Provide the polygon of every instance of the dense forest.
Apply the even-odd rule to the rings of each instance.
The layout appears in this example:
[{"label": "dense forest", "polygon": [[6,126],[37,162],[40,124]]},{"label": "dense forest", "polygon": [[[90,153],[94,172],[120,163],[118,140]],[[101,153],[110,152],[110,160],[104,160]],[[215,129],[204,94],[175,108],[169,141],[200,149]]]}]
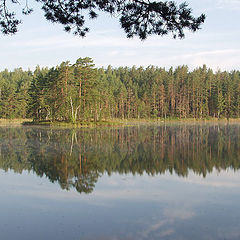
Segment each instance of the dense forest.
[{"label": "dense forest", "polygon": [[73,64],[66,62],[52,68],[44,68],[36,67],[35,71],[24,71],[20,68],[11,71],[5,70],[0,73],[0,118],[31,118],[35,121],[65,121],[69,122],[84,121],[98,121],[118,118],[123,119],[140,118],[208,118],[212,117],[221,118],[240,117],[240,71],[229,72],[221,71],[214,72],[204,65],[190,72],[186,65],[168,69],[151,66],[146,68],[133,66],[132,68],[124,67],[114,68],[110,66],[106,68],[95,68],[91,58],[80,58]]},{"label": "dense forest", "polygon": [[186,125],[145,127],[147,126],[95,129],[55,129],[34,127],[16,128],[0,128],[0,169],[7,171],[11,169],[19,173],[25,170],[33,172],[39,176],[47,177],[52,182],[58,182],[63,189],[75,188],[77,191],[88,193],[92,192],[96,183],[101,176],[106,173],[110,175],[115,173],[124,174],[147,174],[151,175],[162,174],[170,172],[183,177],[188,176],[189,172],[193,172],[204,177],[216,169],[219,171],[231,168],[235,170],[240,170],[240,135],[235,133],[240,131],[239,125],[217,125]]}]

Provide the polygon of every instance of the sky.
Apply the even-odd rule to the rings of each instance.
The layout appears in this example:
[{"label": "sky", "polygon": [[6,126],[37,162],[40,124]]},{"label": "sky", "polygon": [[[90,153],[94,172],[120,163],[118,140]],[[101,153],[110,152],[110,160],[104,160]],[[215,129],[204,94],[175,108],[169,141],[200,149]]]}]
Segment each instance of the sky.
[{"label": "sky", "polygon": [[[157,36],[152,36],[143,41],[140,40],[136,37],[132,39],[127,39],[126,35],[120,27],[118,20],[112,17],[102,14],[95,20],[91,20],[88,24],[90,31],[85,38],[83,38],[64,32],[62,26],[58,24],[53,24],[45,20],[39,4],[29,0],[30,6],[34,7],[34,12],[29,16],[20,16],[23,21],[17,34],[12,36],[6,36],[0,35],[0,71],[6,69],[12,70],[15,68],[21,67],[25,70],[29,69],[33,70],[38,65],[41,67],[52,67],[58,65],[64,61],[69,61],[73,64],[78,58],[88,57],[92,58],[97,67],[106,67],[110,65],[114,67],[125,66],[132,67],[133,65],[146,67],[152,65],[165,68],[176,67],[182,65],[188,65],[190,70],[206,64],[210,68],[216,71],[219,69],[225,71],[240,70],[240,29],[239,25],[240,7],[240,0],[187,0],[188,4],[193,10],[193,15],[198,16],[202,13],[206,14],[206,19],[201,30],[195,33],[187,32],[185,38],[181,40],[172,39],[171,35],[163,37]],[[185,0],[176,0],[178,4]]]}]

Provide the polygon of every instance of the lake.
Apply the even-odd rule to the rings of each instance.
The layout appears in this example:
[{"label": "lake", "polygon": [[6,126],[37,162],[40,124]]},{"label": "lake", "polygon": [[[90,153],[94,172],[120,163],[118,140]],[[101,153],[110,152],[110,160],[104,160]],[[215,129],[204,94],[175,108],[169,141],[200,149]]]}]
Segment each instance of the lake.
[{"label": "lake", "polygon": [[171,239],[177,240],[224,239],[231,240],[240,239],[240,125],[236,124],[177,124],[154,126],[135,126],[112,128],[86,129],[65,129],[34,127],[0,127],[0,224],[1,240],[40,240],[44,239],[59,240],[91,240],[95,239],[106,240],[140,240]]}]

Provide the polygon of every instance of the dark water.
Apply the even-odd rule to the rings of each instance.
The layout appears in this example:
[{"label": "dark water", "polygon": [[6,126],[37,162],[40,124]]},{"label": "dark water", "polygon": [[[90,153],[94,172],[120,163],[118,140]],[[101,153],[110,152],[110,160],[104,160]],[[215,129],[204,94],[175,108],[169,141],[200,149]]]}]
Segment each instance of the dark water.
[{"label": "dark water", "polygon": [[215,240],[224,239],[231,240],[240,238],[240,125],[180,125],[176,126],[149,126],[117,128],[111,129],[80,130],[37,128],[0,128],[0,239],[7,240],[40,240],[44,239],[69,240],[111,239],[116,240],[172,239],[176,240],[211,239]]}]

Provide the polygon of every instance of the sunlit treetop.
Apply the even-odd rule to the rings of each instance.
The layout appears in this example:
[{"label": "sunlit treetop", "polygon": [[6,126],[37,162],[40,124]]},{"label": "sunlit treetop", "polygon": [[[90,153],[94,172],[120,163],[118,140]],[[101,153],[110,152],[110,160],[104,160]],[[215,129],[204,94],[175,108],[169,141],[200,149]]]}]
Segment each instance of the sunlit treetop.
[{"label": "sunlit treetop", "polygon": [[[143,40],[152,35],[157,35],[162,36],[170,34],[175,38],[183,38],[185,35],[184,30],[189,30],[193,32],[199,30],[205,19],[205,15],[201,14],[198,18],[192,15],[192,9],[188,7],[188,3],[184,2],[178,5],[173,1],[130,0],[33,0],[40,3],[46,19],[54,23],[59,23],[63,25],[65,31],[84,37],[89,30],[89,29],[86,25],[86,19],[96,19],[99,13],[104,12],[119,19],[121,26],[124,30],[128,38],[136,36]],[[21,7],[23,14],[28,15],[33,11],[28,0],[23,3],[18,2],[18,0],[0,0],[0,31],[4,34],[14,34],[18,31],[18,27],[21,22],[20,17],[12,9]]]}]

